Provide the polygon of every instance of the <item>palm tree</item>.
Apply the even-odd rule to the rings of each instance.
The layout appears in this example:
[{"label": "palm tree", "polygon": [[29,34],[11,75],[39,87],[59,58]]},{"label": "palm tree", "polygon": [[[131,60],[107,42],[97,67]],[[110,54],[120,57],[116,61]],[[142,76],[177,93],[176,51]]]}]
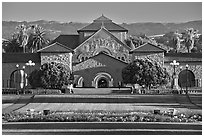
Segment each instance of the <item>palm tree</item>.
[{"label": "palm tree", "polygon": [[185,45],[187,49],[188,53],[190,53],[194,46],[195,39],[199,36],[197,36],[198,30],[194,30],[193,28],[189,28],[185,30],[186,32],[186,34],[185,32],[183,36],[185,40]]},{"label": "palm tree", "polygon": [[47,45],[49,41],[44,37],[46,33],[46,32],[41,26],[37,25],[31,25],[28,30],[28,34],[29,34],[28,40],[27,47],[32,53],[35,52],[40,49],[45,45]]},{"label": "palm tree", "polygon": [[13,36],[11,40],[3,41],[2,46],[2,48],[3,52],[8,53],[13,53],[16,52],[14,53],[19,52],[23,52],[23,48],[22,48],[20,43],[19,43],[18,39]]},{"label": "palm tree", "polygon": [[27,27],[23,24],[21,25],[20,25],[16,27],[17,31],[17,32],[13,34],[14,38],[15,36],[17,40],[20,45],[20,47],[23,47],[23,51],[25,54],[26,50],[26,46],[28,42],[28,38]]}]

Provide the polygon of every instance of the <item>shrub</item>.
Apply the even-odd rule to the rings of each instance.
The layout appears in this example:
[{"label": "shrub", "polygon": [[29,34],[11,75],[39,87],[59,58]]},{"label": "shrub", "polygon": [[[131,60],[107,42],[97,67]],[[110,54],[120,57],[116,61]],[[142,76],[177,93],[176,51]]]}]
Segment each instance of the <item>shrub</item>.
[{"label": "shrub", "polygon": [[69,67],[61,63],[51,62],[53,63],[47,63],[43,64],[39,70],[34,70],[30,75],[28,79],[30,84],[33,87],[31,88],[36,88],[41,87],[39,88],[54,89],[61,89],[64,84],[66,84],[70,83],[70,71]]}]

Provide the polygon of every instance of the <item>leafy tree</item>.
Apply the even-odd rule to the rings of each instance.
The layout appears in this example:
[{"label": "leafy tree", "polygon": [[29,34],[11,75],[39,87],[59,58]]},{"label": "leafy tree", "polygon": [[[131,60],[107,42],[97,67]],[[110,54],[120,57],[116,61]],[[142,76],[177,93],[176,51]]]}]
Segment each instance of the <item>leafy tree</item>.
[{"label": "leafy tree", "polygon": [[37,70],[37,69],[33,71],[32,71],[28,78],[29,84],[34,88],[43,87],[41,80],[41,75],[42,77],[43,73],[41,70]]},{"label": "leafy tree", "polygon": [[42,87],[48,89],[61,89],[64,84],[68,84],[70,81],[70,69],[64,65],[60,63],[53,62],[51,63],[47,63],[43,64],[39,70],[36,70],[32,72],[28,79],[30,84],[33,88],[40,87]]},{"label": "leafy tree", "polygon": [[170,77],[169,76],[166,70],[156,63],[152,63],[151,61],[142,59],[136,59],[127,66],[122,70],[122,74],[123,82],[126,84],[135,84],[144,85],[148,88],[150,88],[152,86],[163,85],[168,83]]}]

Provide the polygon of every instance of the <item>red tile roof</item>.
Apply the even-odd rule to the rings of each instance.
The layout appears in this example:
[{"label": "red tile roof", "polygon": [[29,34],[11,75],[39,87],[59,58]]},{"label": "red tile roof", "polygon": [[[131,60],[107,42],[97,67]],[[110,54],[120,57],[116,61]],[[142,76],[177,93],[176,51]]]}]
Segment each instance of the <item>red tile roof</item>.
[{"label": "red tile roof", "polygon": [[50,44],[50,45],[43,48],[37,51],[37,52],[44,53],[58,53],[56,52],[61,53],[66,53],[73,52],[73,50],[72,49],[57,42],[56,42],[52,44]]},{"label": "red tile roof", "polygon": [[57,42],[63,45],[69,47],[67,48],[75,49],[79,44],[79,35],[60,35],[54,40],[53,40],[51,44],[55,43],[56,42]]},{"label": "red tile roof", "polygon": [[148,53],[155,52],[167,52],[162,48],[157,46],[151,43],[146,43],[136,48],[129,52],[131,53],[129,54],[134,53],[139,53],[137,52],[141,53],[145,53],[143,52],[147,53],[148,51]]},{"label": "red tile roof", "polygon": [[113,21],[109,19],[103,15],[102,16],[94,20],[93,23],[90,24],[86,26],[81,29],[80,28],[77,32],[92,31],[92,32],[95,31],[99,30],[101,28],[102,24],[107,30],[112,31],[128,32],[128,30],[117,24],[113,22],[111,22]]}]

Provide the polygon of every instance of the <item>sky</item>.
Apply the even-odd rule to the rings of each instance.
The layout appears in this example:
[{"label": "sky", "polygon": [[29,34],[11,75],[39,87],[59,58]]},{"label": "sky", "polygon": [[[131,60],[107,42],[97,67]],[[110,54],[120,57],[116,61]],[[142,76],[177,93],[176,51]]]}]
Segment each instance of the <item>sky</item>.
[{"label": "sky", "polygon": [[202,20],[202,2],[95,2],[97,3],[89,2],[75,2],[77,3],[69,2],[2,2],[2,21],[29,21],[44,20],[51,21],[70,22],[74,22],[91,23],[95,19],[102,15],[102,14],[117,23],[125,23],[146,22],[158,22],[162,23],[173,22],[184,22],[196,20]]}]

